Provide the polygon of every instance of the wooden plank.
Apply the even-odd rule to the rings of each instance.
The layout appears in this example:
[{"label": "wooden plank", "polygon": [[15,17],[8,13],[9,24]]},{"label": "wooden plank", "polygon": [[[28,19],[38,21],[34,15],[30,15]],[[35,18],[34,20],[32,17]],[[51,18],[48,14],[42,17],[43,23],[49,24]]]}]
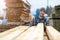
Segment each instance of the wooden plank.
[{"label": "wooden plank", "polygon": [[38,26],[34,26],[30,28],[26,31],[20,35],[16,38],[12,39],[15,40],[43,40],[43,24],[38,24]]},{"label": "wooden plank", "polygon": [[27,6],[26,7],[26,8],[30,9],[30,6],[23,1],[21,0],[5,0],[7,8],[8,7],[24,7],[23,5]]},{"label": "wooden plank", "polygon": [[21,2],[23,0],[5,0],[5,2]]},{"label": "wooden plank", "polygon": [[27,9],[30,9],[30,7],[25,5],[24,3],[23,7]]},{"label": "wooden plank", "polygon": [[43,40],[48,40],[47,35],[46,37],[45,35]]},{"label": "wooden plank", "polygon": [[22,27],[22,28],[14,31],[9,34],[6,35],[2,37],[0,37],[0,40],[7,40],[8,37],[8,40],[13,40],[13,38],[14,38],[22,33],[28,29],[30,27]]},{"label": "wooden plank", "polygon": [[24,27],[29,27],[27,26],[20,26],[13,28],[4,32],[0,33],[0,37],[4,36],[15,31]]},{"label": "wooden plank", "polygon": [[59,32],[51,26],[47,26],[46,29],[47,27],[46,31],[47,29],[47,33],[50,39],[51,40],[60,40],[60,32]]},{"label": "wooden plank", "polygon": [[26,9],[28,10],[26,10],[22,8],[16,8],[18,9],[14,8],[7,8],[6,11],[8,13],[13,14],[11,13],[16,14],[27,13],[27,14],[30,13],[30,10]]},{"label": "wooden plank", "polygon": [[43,23],[39,23],[37,26],[37,31],[40,31],[38,32],[39,36],[36,36],[39,38],[35,40],[43,40],[44,32],[44,27]]},{"label": "wooden plank", "polygon": [[9,7],[23,7],[23,3],[6,3],[6,6]]},{"label": "wooden plank", "polygon": [[4,32],[0,33],[0,37],[8,34],[11,32],[12,32],[20,28],[21,27],[15,27],[15,28],[8,30]]},{"label": "wooden plank", "polygon": [[24,1],[20,0],[5,0],[6,4],[11,3],[22,3],[28,7],[29,7],[30,10],[30,5],[26,4]]}]

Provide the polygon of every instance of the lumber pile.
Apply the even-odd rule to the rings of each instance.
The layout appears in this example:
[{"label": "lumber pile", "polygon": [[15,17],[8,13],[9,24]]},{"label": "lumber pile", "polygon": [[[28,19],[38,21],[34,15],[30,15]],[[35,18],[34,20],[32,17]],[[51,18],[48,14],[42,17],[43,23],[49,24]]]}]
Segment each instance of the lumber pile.
[{"label": "lumber pile", "polygon": [[[0,32],[3,32],[10,29],[15,28],[15,27],[20,25],[25,23],[17,22],[8,22],[5,24],[0,25]],[[24,20],[26,22],[32,21],[30,20],[34,18],[30,13],[29,15],[29,19],[26,20],[28,21]],[[27,25],[29,25],[29,23],[24,24]]]},{"label": "lumber pile", "polygon": [[[8,40],[46,40],[48,38],[46,34],[46,36],[44,36],[44,27],[43,23],[40,23],[36,26],[31,26],[33,27],[25,26],[19,26],[11,29],[4,32],[0,33],[0,40],[6,40],[8,37]],[[46,26],[47,33],[48,35],[50,40],[60,40],[60,32],[57,31],[57,30],[50,26]],[[44,38],[46,39],[43,39]]]},{"label": "lumber pile", "polygon": [[13,25],[7,24],[3,24],[1,25],[0,23],[0,32],[4,32],[4,31],[17,27],[15,26],[20,26],[18,25]]},{"label": "lumber pile", "polygon": [[43,40],[43,24],[39,24],[36,26],[34,26],[30,28],[26,31],[20,35],[16,38],[13,40]]},{"label": "lumber pile", "polygon": [[57,31],[57,30],[50,26],[47,26],[46,29],[47,29],[47,33],[50,39],[51,40],[60,40],[60,32]]},{"label": "lumber pile", "polygon": [[52,14],[52,18],[56,18],[53,20],[53,27],[57,29],[59,32],[60,30],[60,5],[56,5],[54,9],[55,9],[55,14]]},{"label": "lumber pile", "polygon": [[53,22],[53,27],[59,31],[60,31],[60,19],[54,19]]},{"label": "lumber pile", "polygon": [[[0,33],[3,34],[3,35],[0,35],[0,40],[6,40],[8,38],[8,40],[13,40],[13,38],[15,38],[17,36],[21,34],[26,30],[28,29],[28,27],[23,27],[21,26],[20,28],[18,28],[16,30],[14,29],[14,30],[7,31],[7,33]],[[22,28],[21,27],[22,27]],[[5,35],[4,35],[5,34]]]},{"label": "lumber pile", "polygon": [[6,17],[9,23],[10,22],[26,22],[23,20],[25,20],[29,19],[30,7],[29,5],[25,3],[21,0],[5,0],[6,4],[7,9],[6,7],[6,13],[7,13]]},{"label": "lumber pile", "polygon": [[43,23],[40,23],[36,26],[31,26],[33,27],[25,26],[19,26],[15,28],[9,30],[2,33],[0,33],[0,40],[6,40],[8,37],[8,40],[43,40],[43,32],[44,34],[43,30],[44,32],[43,27]]}]

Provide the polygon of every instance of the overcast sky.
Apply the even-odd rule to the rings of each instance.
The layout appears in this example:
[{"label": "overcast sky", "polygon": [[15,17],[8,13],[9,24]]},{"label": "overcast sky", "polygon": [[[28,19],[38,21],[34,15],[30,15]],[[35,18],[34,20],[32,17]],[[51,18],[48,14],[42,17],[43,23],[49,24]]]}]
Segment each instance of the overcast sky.
[{"label": "overcast sky", "polygon": [[[34,11],[38,8],[45,7],[46,9],[47,4],[47,0],[28,0],[28,1],[31,5],[31,11]],[[55,7],[53,6],[58,5],[60,4],[60,0],[49,0],[49,6]],[[4,0],[0,0],[0,9],[6,8]],[[25,1],[26,0],[24,0],[24,1]]]},{"label": "overcast sky", "polygon": [[[31,11],[33,14],[35,10],[36,11],[37,8],[41,8],[42,7],[46,8],[47,4],[47,0],[28,0],[28,1],[31,5]],[[49,0],[49,6],[55,7],[53,6],[57,5],[60,5],[60,0]],[[0,0],[0,10],[6,8],[4,0]],[[27,0],[23,0],[25,1]],[[2,14],[1,12],[0,14]]]},{"label": "overcast sky", "polygon": [[4,0],[0,0],[0,9],[4,9],[6,7],[5,4]]},{"label": "overcast sky", "polygon": [[[45,7],[46,9],[47,4],[47,0],[27,0],[30,2],[31,6],[31,11],[34,11],[38,8]],[[58,5],[60,4],[60,0],[49,0],[49,6],[55,7],[53,6]],[[24,0],[24,1],[25,1],[26,0]]]}]

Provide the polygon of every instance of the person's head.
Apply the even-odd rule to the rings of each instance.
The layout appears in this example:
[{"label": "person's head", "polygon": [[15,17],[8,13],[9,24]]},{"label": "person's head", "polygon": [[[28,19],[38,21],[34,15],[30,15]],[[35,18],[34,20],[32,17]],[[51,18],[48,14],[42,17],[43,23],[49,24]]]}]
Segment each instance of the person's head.
[{"label": "person's head", "polygon": [[39,14],[40,17],[43,17],[45,13],[45,8],[41,8]]}]

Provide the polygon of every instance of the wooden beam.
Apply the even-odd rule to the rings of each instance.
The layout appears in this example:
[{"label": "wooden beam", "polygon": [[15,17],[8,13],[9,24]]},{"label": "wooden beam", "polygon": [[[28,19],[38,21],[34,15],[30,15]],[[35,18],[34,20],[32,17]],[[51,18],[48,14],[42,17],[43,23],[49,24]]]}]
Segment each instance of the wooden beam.
[{"label": "wooden beam", "polygon": [[23,3],[22,2],[20,3],[6,3],[6,6],[9,7],[23,7]]},{"label": "wooden beam", "polygon": [[6,40],[8,37],[8,40],[10,40],[17,36],[23,32],[27,29],[29,28],[27,27],[22,27],[22,28],[14,31],[8,34],[3,36],[4,37],[0,37],[0,40]]},{"label": "wooden beam", "polygon": [[4,32],[0,33],[0,36],[3,36],[9,34],[9,33],[14,31],[22,27],[20,26],[18,27],[16,27],[11,29]]},{"label": "wooden beam", "polygon": [[26,31],[20,35],[18,37],[13,39],[14,40],[43,40],[43,25],[44,24],[40,23],[36,26],[33,26],[31,27]]},{"label": "wooden beam", "polygon": [[47,26],[46,28],[48,36],[49,36],[50,40],[60,40],[60,32],[59,32],[51,26]]},{"label": "wooden beam", "polygon": [[8,34],[12,32],[22,28],[23,27],[29,27],[27,26],[18,26],[16,27],[11,29],[4,32],[0,33],[0,37]]},{"label": "wooden beam", "polygon": [[22,0],[5,0],[5,2],[11,2],[9,3],[14,2],[22,2]]},{"label": "wooden beam", "polygon": [[43,23],[39,23],[37,26],[37,30],[40,32],[38,32],[39,36],[36,36],[39,38],[36,40],[43,40],[44,36],[43,38],[44,34],[44,27]]}]

